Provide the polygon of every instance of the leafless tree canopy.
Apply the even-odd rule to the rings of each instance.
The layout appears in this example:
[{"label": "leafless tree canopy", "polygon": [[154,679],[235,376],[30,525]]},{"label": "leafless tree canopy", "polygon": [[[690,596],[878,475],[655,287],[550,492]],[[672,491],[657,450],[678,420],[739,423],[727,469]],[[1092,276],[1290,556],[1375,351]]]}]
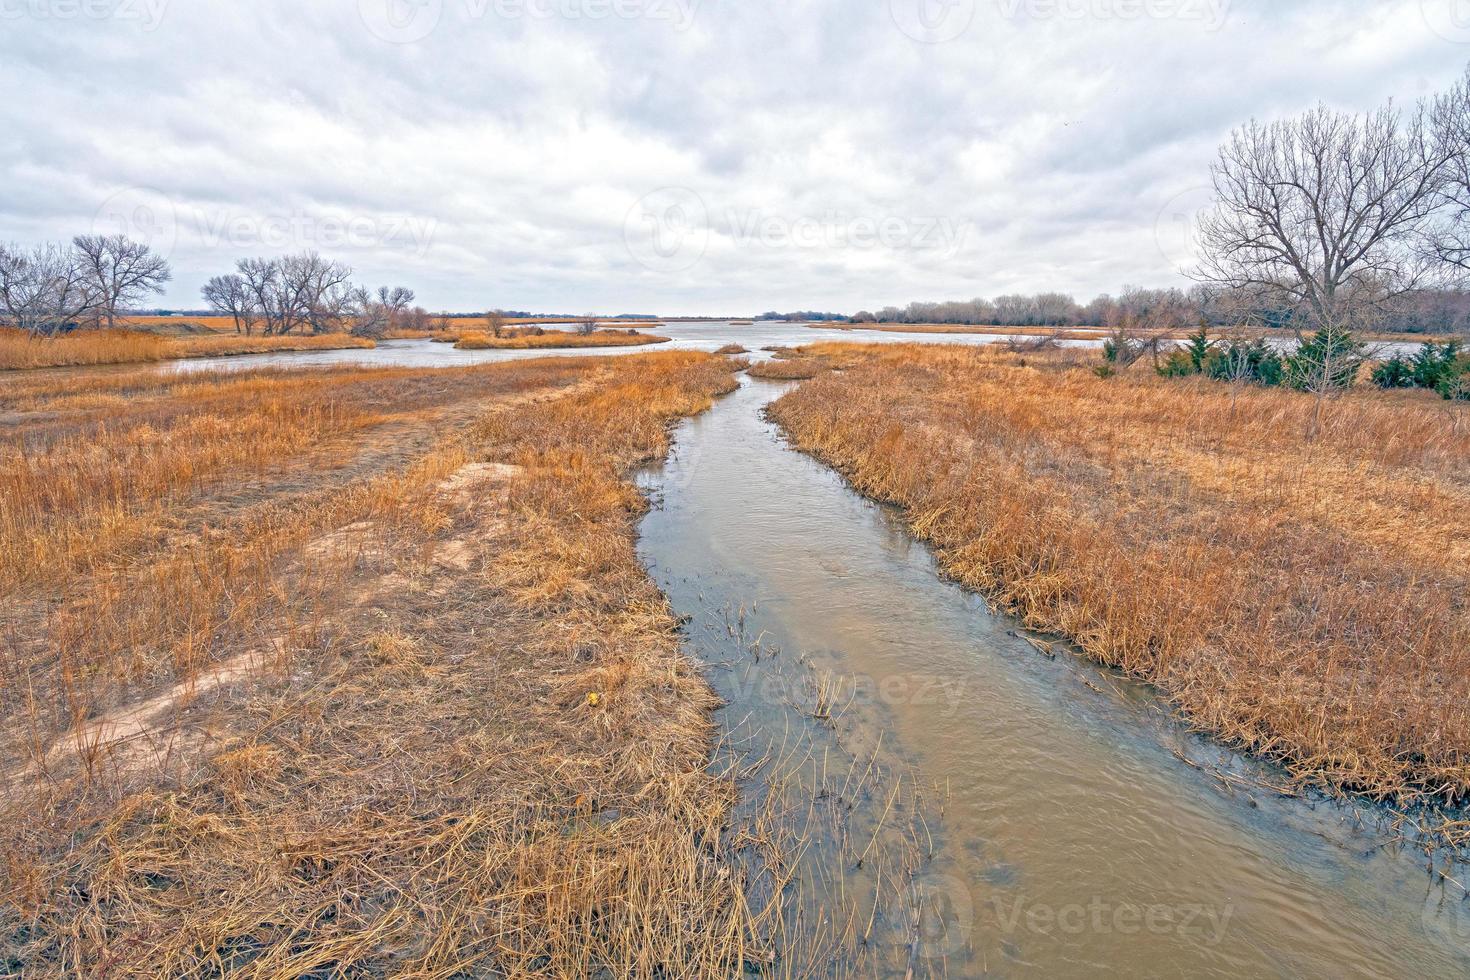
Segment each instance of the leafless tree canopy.
[{"label": "leafless tree canopy", "polygon": [[136,303],[149,294],[162,292],[173,276],[166,258],[154,253],[148,245],[133,241],[122,235],[103,236],[85,235],[72,239],[77,258],[95,296],[97,317],[109,328],[116,328],[119,311]]},{"label": "leafless tree canopy", "polygon": [[1389,105],[1361,117],[1319,108],[1298,118],[1266,124],[1253,121],[1235,132],[1222,148],[1212,173],[1218,204],[1200,223],[1200,240],[1204,257],[1196,278],[1234,293],[1258,298],[1261,306],[1292,305],[1313,329],[1348,330],[1383,308],[1389,301],[1427,283],[1435,270],[1423,247],[1426,224],[1445,204],[1442,195],[1454,155],[1434,130],[1429,109],[1422,105],[1406,114]]},{"label": "leafless tree canopy", "polygon": [[1445,264],[1464,273],[1470,273],[1470,68],[1456,86],[1436,100],[1434,106],[1434,125],[1436,133],[1448,152],[1449,161],[1441,189],[1441,196],[1445,207],[1430,235],[1431,246],[1436,257]]},{"label": "leafless tree canopy", "polygon": [[377,337],[396,327],[416,296],[412,290],[402,287],[381,287],[375,294],[351,282],[351,268],[325,259],[313,251],[279,258],[258,258],[239,260],[236,273],[212,278],[201,291],[212,310],[235,319],[237,330],[251,335],[257,328],[266,335],[284,335],[294,331],[322,333],[346,330],[362,336]]},{"label": "leafless tree canopy", "polygon": [[51,335],[72,328],[98,306],[101,297],[77,249],[56,245],[42,245],[28,251],[15,246],[0,246],[0,316],[6,324],[36,335]]},{"label": "leafless tree canopy", "polygon": [[200,292],[211,309],[219,313],[231,316],[237,333],[252,334],[254,326],[251,302],[251,292],[242,276],[234,273],[210,278]]}]

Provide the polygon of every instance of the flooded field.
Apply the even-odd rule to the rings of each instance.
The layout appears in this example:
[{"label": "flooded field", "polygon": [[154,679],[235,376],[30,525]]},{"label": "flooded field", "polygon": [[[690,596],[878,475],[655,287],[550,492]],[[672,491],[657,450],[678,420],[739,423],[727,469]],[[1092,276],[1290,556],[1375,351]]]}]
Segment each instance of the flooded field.
[{"label": "flooded field", "polygon": [[[699,321],[671,321],[656,329],[657,334],[671,338],[671,343],[641,348],[590,348],[559,350],[461,350],[451,344],[422,340],[394,340],[380,342],[376,348],[304,352],[291,352],[184,360],[167,363],[163,369],[182,371],[255,368],[265,366],[292,367],[334,365],[356,365],[420,367],[446,367],[553,356],[622,356],[648,350],[687,350],[714,351],[729,344],[742,344],[760,358],[760,348],[771,346],[797,346],[824,341],[843,341],[859,343],[900,343],[905,342],[975,344],[1002,343],[1008,338],[991,335],[900,333],[843,330],[790,323],[764,322],[752,325]],[[1089,341],[1062,341],[1065,346],[1099,346]]]},{"label": "flooded field", "polygon": [[[687,625],[687,642],[726,702],[724,765],[749,760],[748,790],[778,786],[807,842],[799,925],[854,948],[851,959],[870,975],[1039,976],[1463,976],[1470,967],[1470,909],[1428,872],[1423,854],[1392,847],[1373,808],[1283,796],[1279,775],[1185,731],[1147,688],[1027,638],[982,600],[937,577],[931,557],[888,512],[851,492],[835,473],[786,447],[761,412],[785,387],[749,380],[707,414],[680,425],[673,459],[644,480],[656,506],[642,524],[641,555]],[[836,794],[850,809],[843,823],[812,818]],[[816,802],[801,810],[802,789]]]}]

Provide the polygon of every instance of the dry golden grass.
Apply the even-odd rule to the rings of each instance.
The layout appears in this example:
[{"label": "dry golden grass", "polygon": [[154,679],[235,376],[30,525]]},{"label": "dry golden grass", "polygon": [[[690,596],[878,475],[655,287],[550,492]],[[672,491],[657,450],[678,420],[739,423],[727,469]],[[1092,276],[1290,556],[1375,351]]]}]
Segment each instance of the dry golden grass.
[{"label": "dry golden grass", "polygon": [[471,350],[492,349],[521,350],[528,349],[569,349],[623,347],[668,343],[669,338],[639,333],[633,329],[615,331],[601,330],[588,334],[581,334],[562,331],[547,331],[539,333],[524,333],[499,337],[483,332],[469,332],[459,335],[454,347]]},{"label": "dry golden grass", "polygon": [[[1128,375],[1105,382],[1069,351],[1038,357],[982,348],[905,346],[849,351],[846,371],[822,374],[777,402],[772,413],[801,447],[838,468],[863,492],[903,506],[913,531],[934,544],[945,572],[1022,616],[1030,627],[1071,637],[1086,654],[1153,682],[1200,728],[1282,762],[1303,782],[1406,802],[1462,802],[1470,793],[1470,424],[1462,407],[1405,396],[1362,392],[1331,402],[1321,434],[1312,440],[1315,399],[1298,393]],[[826,345],[814,353],[830,358],[842,349]]]},{"label": "dry golden grass", "polygon": [[156,335],[120,330],[86,331],[53,338],[38,338],[17,329],[0,328],[0,370],[158,361],[166,358],[167,341]]},{"label": "dry golden grass", "polygon": [[303,351],[375,347],[373,341],[342,334],[258,337],[215,334],[175,337],[125,330],[86,330],[51,338],[37,338],[17,330],[0,328],[0,370],[86,366],[151,362],[173,359],[221,356],[287,351]]},{"label": "dry golden grass", "polygon": [[222,335],[181,337],[165,341],[165,356],[183,358],[226,356],[264,353],[348,349],[373,349],[376,345],[372,340],[343,333],[313,335],[261,336]]},{"label": "dry golden grass", "polygon": [[714,976],[771,961],[772,905],[754,902],[735,850],[762,846],[727,830],[734,783],[708,774],[713,696],[680,650],[676,621],[637,560],[632,538],[643,501],[625,475],[667,449],[667,424],[734,386],[731,363],[708,355],[668,353],[613,359],[565,358],[446,371],[391,369],[164,376],[144,372],[22,374],[0,379],[4,456],[0,694],[4,699],[0,841],[8,887],[0,898],[0,963],[31,976],[405,975]]},{"label": "dry golden grass", "polygon": [[235,322],[232,317],[215,315],[191,316],[133,316],[120,318],[120,322],[124,328],[131,327],[150,330],[174,330],[191,327],[199,327],[216,332],[233,334],[235,330]]}]

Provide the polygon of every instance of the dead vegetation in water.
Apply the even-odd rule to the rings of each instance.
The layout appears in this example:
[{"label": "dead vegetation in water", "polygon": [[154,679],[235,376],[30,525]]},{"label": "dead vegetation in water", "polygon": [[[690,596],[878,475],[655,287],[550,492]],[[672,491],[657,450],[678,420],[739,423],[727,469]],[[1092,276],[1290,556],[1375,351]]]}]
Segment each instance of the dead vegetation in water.
[{"label": "dead vegetation in water", "polygon": [[[635,558],[632,531],[643,500],[625,477],[631,467],[666,451],[668,421],[700,410],[734,383],[729,362],[697,353],[605,360],[571,358],[447,371],[377,370],[192,375],[24,376],[0,381],[5,437],[3,663],[3,847],[9,886],[0,905],[0,963],[27,976],[412,975],[699,976],[739,974],[748,964],[789,976],[815,961],[781,930],[782,890],[748,878],[747,867],[779,867],[780,855],[756,823],[732,840],[733,778],[707,772],[715,698],[680,650],[675,619]],[[751,866],[734,849],[770,855]]]},{"label": "dead vegetation in water", "polygon": [[1364,391],[1332,402],[1322,433],[1313,440],[1314,399],[1296,393],[1135,375],[1101,380],[1071,351],[1025,356],[981,348],[907,346],[865,350],[841,373],[825,373],[778,401],[771,412],[801,447],[840,469],[861,491],[904,507],[912,530],[935,545],[945,572],[1019,614],[1030,627],[1067,636],[1089,655],[1154,683],[1199,727],[1282,762],[1300,783],[1354,791],[1403,804],[1462,802],[1470,793],[1470,427],[1462,408]]}]

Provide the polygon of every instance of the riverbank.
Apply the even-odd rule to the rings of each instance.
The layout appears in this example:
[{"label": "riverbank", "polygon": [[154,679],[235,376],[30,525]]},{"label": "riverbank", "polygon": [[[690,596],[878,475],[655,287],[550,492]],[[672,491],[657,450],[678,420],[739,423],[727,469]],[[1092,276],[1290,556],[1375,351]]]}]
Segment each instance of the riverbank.
[{"label": "riverbank", "polygon": [[632,536],[644,502],[626,474],[667,451],[669,421],[703,410],[734,383],[731,363],[709,355],[665,353],[613,359],[565,358],[449,370],[337,369],[172,375],[140,371],[65,378],[23,373],[0,379],[0,412],[28,452],[0,458],[0,565],[8,648],[5,675],[3,844],[10,887],[0,907],[0,961],[25,964],[27,975],[253,973],[730,975],[768,955],[766,908],[748,901],[727,833],[734,783],[708,774],[715,697],[679,648],[677,621],[637,560]]},{"label": "riverbank", "polygon": [[73,367],[144,363],[193,358],[235,356],[266,353],[375,348],[374,341],[343,334],[292,336],[253,336],[213,334],[168,336],[139,331],[121,330],[82,331],[49,338],[36,338],[17,330],[0,329],[0,371],[56,367]]},{"label": "riverbank", "polygon": [[[912,346],[875,348],[821,346],[819,354],[844,357],[843,371],[825,371],[773,405],[772,414],[799,447],[837,468],[863,493],[901,506],[910,529],[934,546],[944,572],[1021,616],[1030,627],[1069,638],[1088,656],[1154,683],[1198,728],[1282,763],[1298,783],[1411,805],[1461,802],[1470,792],[1470,617],[1463,600],[1470,563],[1470,424],[1438,404],[1367,391],[1331,402],[1320,436],[1312,439],[1315,399],[1291,392],[1133,376],[1102,380],[1074,355],[1015,355],[992,349]],[[1464,844],[1464,831],[1449,825],[1445,835]]]}]

